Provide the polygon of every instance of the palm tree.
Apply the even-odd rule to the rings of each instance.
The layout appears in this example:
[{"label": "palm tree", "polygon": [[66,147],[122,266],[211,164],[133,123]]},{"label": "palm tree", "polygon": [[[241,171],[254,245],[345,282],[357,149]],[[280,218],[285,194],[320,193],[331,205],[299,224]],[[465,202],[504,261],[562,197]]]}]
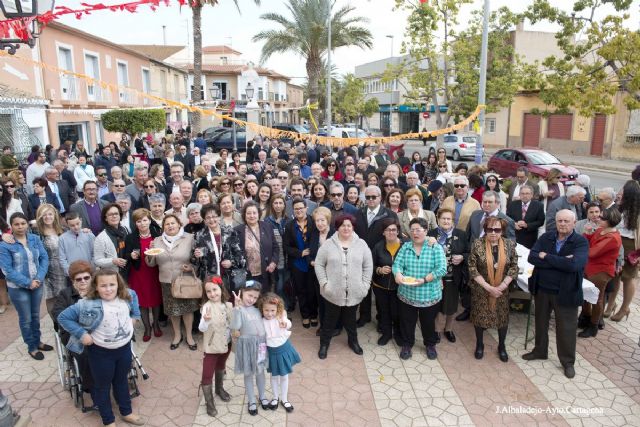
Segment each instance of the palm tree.
[{"label": "palm tree", "polygon": [[[192,22],[193,30],[194,54],[194,72],[193,70],[194,77],[193,81],[192,102],[195,103],[202,101],[201,91],[199,89],[202,85],[202,42],[201,19],[202,7],[206,5],[216,6],[220,0],[189,0],[188,2],[193,14]],[[192,116],[191,129],[194,134],[200,132],[201,124],[201,116],[199,111],[194,111]],[[240,12],[238,0],[233,0],[234,3]],[[260,5],[260,0],[254,0],[256,5]]]},{"label": "palm tree", "polygon": [[[265,41],[262,51],[261,58],[262,62],[266,61],[272,54],[292,51],[305,58],[309,89],[310,102],[314,103],[318,101],[319,88],[318,83],[320,79],[322,67],[322,57],[326,54],[328,37],[326,24],[331,12],[332,50],[342,46],[372,47],[372,36],[368,29],[357,24],[369,22],[366,18],[348,16],[355,8],[351,6],[344,6],[332,13],[335,0],[288,0],[287,8],[293,18],[291,19],[277,13],[267,13],[262,15],[261,19],[274,22],[280,25],[279,29],[261,31],[253,37],[253,41]],[[312,110],[317,122],[319,110]]]}]

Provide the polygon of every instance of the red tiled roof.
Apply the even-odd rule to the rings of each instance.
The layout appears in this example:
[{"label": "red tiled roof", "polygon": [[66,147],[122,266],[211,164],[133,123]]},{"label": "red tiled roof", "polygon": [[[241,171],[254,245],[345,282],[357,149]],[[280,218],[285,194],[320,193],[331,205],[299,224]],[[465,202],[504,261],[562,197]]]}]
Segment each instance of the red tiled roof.
[{"label": "red tiled roof", "polygon": [[215,54],[222,53],[227,53],[237,55],[241,55],[241,52],[236,51],[232,47],[224,45],[214,45],[210,46],[205,46],[202,48],[202,52],[205,53]]}]

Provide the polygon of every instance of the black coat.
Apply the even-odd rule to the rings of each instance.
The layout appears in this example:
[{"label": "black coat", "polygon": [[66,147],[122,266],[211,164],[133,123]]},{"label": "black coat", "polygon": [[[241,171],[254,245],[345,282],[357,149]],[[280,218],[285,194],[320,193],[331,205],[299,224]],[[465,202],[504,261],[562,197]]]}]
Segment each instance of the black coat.
[{"label": "black coat", "polygon": [[55,299],[53,309],[52,307],[51,315],[54,322],[54,329],[58,331],[60,335],[62,343],[66,345],[70,337],[70,333],[63,328],[60,327],[57,320],[59,315],[67,308],[75,304],[80,298],[80,296],[73,286],[62,289]]},{"label": "black coat", "polygon": [[[140,235],[137,229],[134,227],[131,232],[125,238],[124,258],[128,261],[123,271],[123,276],[127,279],[132,267],[137,271],[140,267],[140,263],[145,254],[141,253],[137,260],[131,259],[131,254],[134,250],[141,251],[140,240]],[[152,219],[150,227],[150,233],[153,239],[159,236],[163,233],[162,232],[157,224]]]},{"label": "black coat", "polygon": [[[213,242],[208,228],[205,228],[196,233],[194,240],[194,248],[202,248],[204,251],[204,257],[198,258],[192,255],[191,263],[195,266],[197,274],[203,281],[208,277],[221,274],[218,270],[218,260],[215,259],[215,251],[214,246],[215,242]],[[219,261],[226,260],[230,260],[232,264],[231,268],[227,270],[227,274],[232,270],[246,268],[246,261],[243,250],[241,250],[237,231],[233,229],[229,232],[225,232],[224,227],[221,233],[222,247]]]},{"label": "black coat", "polygon": [[[562,306],[575,307],[581,306],[584,301],[582,287],[584,269],[588,259],[589,245],[586,238],[574,232],[569,236],[559,252],[556,251],[556,231],[551,231],[543,234],[536,242],[529,254],[528,261],[535,267],[529,282],[529,290],[533,296],[544,287],[559,289],[558,298],[558,304]],[[547,255],[542,260],[539,256],[542,251]]]},{"label": "black coat", "polygon": [[[374,270],[372,278],[372,286],[377,286],[389,290],[396,291],[398,286],[392,272],[386,275],[377,273],[377,268],[380,267],[388,266],[392,267],[395,257],[386,249],[386,241],[383,239],[376,244],[372,250],[373,266]],[[401,247],[406,241],[401,239],[400,245]],[[397,254],[399,252],[399,248]]]},{"label": "black coat", "polygon": [[[31,209],[35,216],[37,210],[40,205],[40,198],[35,194],[28,195],[28,199]],[[45,191],[46,203],[53,205],[59,212],[60,207],[56,197],[53,193]]]},{"label": "black coat", "polygon": [[[295,218],[286,222],[283,240],[283,249],[288,258],[288,268],[292,269],[294,260],[300,258],[302,251],[298,248],[297,243],[295,225],[297,221]],[[305,248],[309,248],[311,243],[311,238],[313,234],[317,234],[315,223],[310,215],[307,215],[307,228]],[[306,257],[308,266],[312,259],[311,254]]]},{"label": "black coat", "polygon": [[[545,214],[542,202],[535,200],[531,200],[524,219],[527,224],[527,229],[515,230],[516,238],[516,242],[524,246],[529,249],[531,249],[535,243],[538,237],[538,229],[545,223]],[[522,201],[516,200],[508,204],[507,209],[507,216],[511,218],[515,222],[523,220],[522,215]]]},{"label": "black coat", "polygon": [[[465,232],[454,227],[450,246],[451,250],[450,255],[462,255],[464,258],[463,262],[457,265],[451,264],[454,283],[460,288],[464,287],[467,284],[469,275],[468,270],[468,259],[471,249],[468,238]],[[438,235],[438,229],[433,229],[428,232],[428,237],[433,237],[437,239]],[[449,266],[451,261],[447,260],[447,269]]]},{"label": "black coat", "polygon": [[[267,274],[266,267],[272,262],[277,264],[279,260],[279,248],[277,244],[272,226],[263,221],[259,221],[260,240],[261,270],[263,275]],[[246,231],[247,225],[243,224],[235,227],[235,229],[238,235],[240,247],[243,254],[246,253],[245,247]]]},{"label": "black coat", "polygon": [[365,240],[370,249],[373,249],[378,242],[384,239],[382,223],[385,218],[393,217],[398,221],[398,217],[396,213],[381,205],[379,210],[372,222],[371,226],[368,225],[367,212],[368,207],[365,207],[358,210],[355,216],[356,220],[355,230],[357,235],[361,238]]}]

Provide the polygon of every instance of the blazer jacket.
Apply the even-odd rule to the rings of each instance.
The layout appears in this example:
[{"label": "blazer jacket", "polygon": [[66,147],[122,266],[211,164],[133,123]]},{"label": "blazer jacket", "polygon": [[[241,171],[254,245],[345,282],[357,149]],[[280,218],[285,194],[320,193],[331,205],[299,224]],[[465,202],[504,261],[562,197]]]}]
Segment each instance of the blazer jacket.
[{"label": "blazer jacket", "polygon": [[390,217],[398,220],[398,216],[396,213],[382,205],[380,205],[377,215],[373,219],[371,225],[368,225],[368,215],[367,213],[368,207],[363,208],[358,210],[355,216],[356,220],[355,228],[356,234],[366,242],[370,249],[373,249],[378,242],[384,238],[383,233],[383,228],[382,223],[384,219]]},{"label": "blazer jacket", "polygon": [[[470,243],[479,238],[483,230],[480,223],[484,215],[484,211],[480,210],[473,213],[470,218],[468,224],[466,232]],[[516,240],[515,229],[515,225],[513,220],[501,212],[498,212],[497,217],[503,219],[507,221],[507,231],[505,236],[506,238],[514,241]]]},{"label": "blazer jacket", "polygon": [[157,265],[159,268],[159,280],[163,283],[172,283],[175,278],[183,272],[182,265],[186,264],[190,264],[193,248],[194,239],[192,234],[184,233],[182,237],[176,242],[171,250],[165,244],[161,236],[155,238],[153,244],[155,248],[161,248],[166,251],[156,256],[145,256],[145,260],[148,266],[153,267]]},{"label": "blazer jacket", "polygon": [[[403,238],[410,238],[410,229],[409,225],[411,220],[409,214],[409,210],[405,208],[398,216],[400,223],[401,230]],[[427,209],[422,210],[423,213],[422,218],[426,219],[429,225],[428,232],[438,227],[435,215],[433,212]]]},{"label": "blazer jacket", "polygon": [[515,222],[523,220],[526,222],[528,228],[515,231],[516,237],[516,242],[530,249],[534,244],[538,236],[538,229],[545,223],[545,216],[543,204],[537,200],[532,199],[529,204],[525,217],[526,218],[522,218],[522,200],[517,200],[512,202],[508,205],[507,212],[507,216],[511,218]]},{"label": "blazer jacket", "polygon": [[[71,205],[75,202],[76,198],[75,187],[70,185],[64,178],[55,182],[58,188],[58,192],[63,205],[64,211],[68,212]],[[52,194],[55,199],[55,196],[52,191],[50,186],[47,186],[46,191],[48,194]]]},{"label": "blazer jacket", "polygon": [[[279,248],[277,243],[275,237],[272,225],[268,224],[263,221],[259,221],[260,243],[261,261],[261,270],[264,274],[268,265],[273,261],[277,266],[279,258]],[[243,224],[235,227],[239,240],[241,250],[243,254],[246,253],[245,246],[246,232],[246,225]]]},{"label": "blazer jacket", "polygon": [[[297,247],[296,230],[295,223],[298,221],[294,218],[286,223],[283,239],[283,249],[288,258],[288,268],[291,269],[293,265],[293,261],[301,257],[301,250]],[[310,215],[307,215],[307,224],[306,243],[305,248],[310,248],[311,241],[314,234],[317,234],[314,221]],[[309,266],[312,259],[310,255],[306,257],[307,263]]]},{"label": "blazer jacket", "polygon": [[[469,196],[468,196],[465,201],[462,207],[458,220],[456,227],[461,230],[466,231],[467,229],[467,225],[473,212],[481,210],[481,206],[476,200]],[[451,209],[455,214],[455,200],[454,196],[449,196],[444,200],[440,206],[442,208]]]},{"label": "blazer jacket", "polygon": [[[69,211],[76,212],[78,213],[82,221],[82,228],[90,228],[90,224],[88,215],[85,203],[83,198],[70,206]],[[109,203],[106,201],[101,199],[97,199],[97,203],[99,204],[100,211]]]}]

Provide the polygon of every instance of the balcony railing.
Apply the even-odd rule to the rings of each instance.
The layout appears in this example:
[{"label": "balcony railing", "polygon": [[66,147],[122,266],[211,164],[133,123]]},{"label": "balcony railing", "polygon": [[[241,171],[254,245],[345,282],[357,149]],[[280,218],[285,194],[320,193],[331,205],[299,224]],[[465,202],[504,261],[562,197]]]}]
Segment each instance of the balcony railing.
[{"label": "balcony railing", "polygon": [[60,94],[63,101],[76,101],[80,100],[80,87],[78,78],[69,76],[63,75],[60,78],[61,86],[61,90]]},{"label": "balcony railing", "polygon": [[109,89],[105,89],[98,85],[97,84],[87,83],[87,99],[89,103],[106,104],[104,105],[111,103],[112,97],[111,91]]},{"label": "balcony railing", "polygon": [[137,103],[137,97],[135,94],[128,91],[119,91],[119,103],[121,104],[125,104],[132,105]]}]

